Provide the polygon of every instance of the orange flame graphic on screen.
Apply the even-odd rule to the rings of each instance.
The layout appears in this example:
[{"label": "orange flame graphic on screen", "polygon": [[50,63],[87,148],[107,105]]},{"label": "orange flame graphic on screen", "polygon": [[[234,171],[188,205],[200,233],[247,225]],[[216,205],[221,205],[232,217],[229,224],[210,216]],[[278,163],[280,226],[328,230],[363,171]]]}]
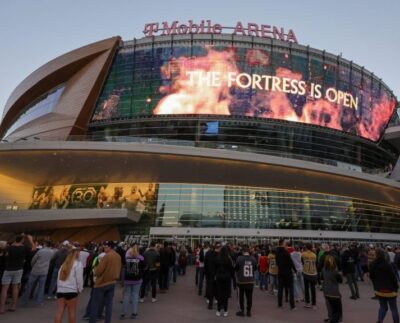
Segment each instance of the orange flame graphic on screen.
[{"label": "orange flame graphic on screen", "polygon": [[[248,116],[255,116],[265,118],[279,119],[284,120],[298,122],[300,121],[298,116],[293,108],[289,99],[286,94],[282,92],[271,91],[261,91],[256,93],[256,96],[252,99],[251,103],[251,107],[246,114]],[[301,80],[302,77],[301,73],[297,73],[293,72],[288,69],[284,68],[277,68],[276,72],[276,76],[280,77],[284,77],[292,79]]]},{"label": "orange flame graphic on screen", "polygon": [[[373,104],[369,112],[365,107],[361,112],[361,116],[352,110],[348,113],[342,105],[329,102],[322,96],[319,100],[308,97],[306,102],[297,106],[292,96],[283,92],[256,89],[251,91],[251,95],[242,97],[239,93],[244,93],[249,90],[239,89],[236,84],[231,84],[232,89],[230,88],[227,74],[232,73],[240,73],[237,63],[237,54],[236,49],[230,48],[223,51],[216,51],[209,47],[205,56],[171,58],[161,69],[162,76],[170,80],[169,85],[160,86],[160,93],[167,94],[160,101],[152,113],[156,115],[165,114],[200,114],[223,115],[237,114],[255,117],[277,119],[323,126],[339,130],[349,131],[374,141],[378,140],[396,105],[396,101],[384,95]],[[249,49],[246,54],[246,63],[251,66],[267,66],[271,62],[267,53],[258,49]],[[210,86],[205,82],[191,82],[188,73],[200,73],[215,72],[221,75],[221,86]],[[277,77],[300,81],[303,77],[302,73],[292,71],[287,68],[279,67],[274,71]],[[309,95],[308,88],[304,96]]]},{"label": "orange flame graphic on screen", "polygon": [[171,79],[171,87],[160,87],[160,93],[171,93],[161,100],[153,112],[156,114],[209,114],[230,115],[229,106],[232,100],[228,83],[227,76],[222,77],[221,82],[221,86],[215,87],[207,86],[207,82],[197,82],[190,84],[187,72],[219,72],[223,75],[227,75],[230,72],[239,72],[236,63],[235,50],[216,51],[209,48],[207,56],[190,58],[186,57],[182,57],[172,60],[161,69],[161,73],[166,77]]},{"label": "orange flame graphic on screen", "polygon": [[380,100],[380,101],[373,104],[369,115],[363,116],[359,125],[358,132],[360,136],[366,137],[374,141],[378,140],[384,128],[390,119],[396,106],[396,101],[393,99],[389,99],[384,95]]},{"label": "orange flame graphic on screen", "polygon": [[251,66],[255,66],[259,65],[264,66],[268,66],[270,62],[269,57],[269,55],[265,52],[261,50],[257,49],[249,49],[246,54],[246,59],[247,63]]}]

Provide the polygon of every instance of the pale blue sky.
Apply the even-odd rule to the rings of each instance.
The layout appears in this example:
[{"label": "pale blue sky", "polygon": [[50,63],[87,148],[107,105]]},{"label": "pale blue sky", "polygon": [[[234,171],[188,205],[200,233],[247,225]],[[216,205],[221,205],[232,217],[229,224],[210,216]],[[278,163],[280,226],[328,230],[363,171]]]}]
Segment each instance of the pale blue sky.
[{"label": "pale blue sky", "polygon": [[333,1],[309,0],[298,1],[290,0],[281,1],[259,0],[246,1],[238,0],[164,0],[140,1],[128,0],[0,0],[0,115],[10,93],[22,80],[37,68],[59,55],[89,43],[119,34],[125,40],[142,37],[143,26],[146,22],[179,21],[210,19],[225,26],[233,26],[238,21],[274,25],[294,30],[300,44],[308,45],[336,54],[342,53],[343,57],[362,65],[384,80],[400,99],[400,0],[337,0]]}]

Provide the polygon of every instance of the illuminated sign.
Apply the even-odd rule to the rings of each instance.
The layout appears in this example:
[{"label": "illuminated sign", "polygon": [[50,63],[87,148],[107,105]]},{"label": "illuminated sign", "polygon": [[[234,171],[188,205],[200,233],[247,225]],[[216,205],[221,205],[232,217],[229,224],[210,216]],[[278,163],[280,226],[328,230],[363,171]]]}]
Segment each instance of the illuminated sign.
[{"label": "illuminated sign", "polygon": [[[195,87],[202,87],[203,83],[207,87],[221,87],[225,81],[228,87],[237,86],[238,88],[245,89],[251,88],[256,90],[275,91],[297,95],[304,95],[308,94],[311,98],[320,99],[323,95],[321,91],[323,85],[312,83],[308,84],[304,81],[300,81],[296,79],[292,79],[287,77],[282,77],[267,75],[229,72],[227,73],[197,70],[195,71],[187,71],[186,74],[188,77],[189,85]],[[354,109],[358,109],[358,98],[354,98],[351,93],[341,91],[334,88],[328,88],[325,92],[324,98],[330,102]],[[310,91],[306,91],[308,87]]]},{"label": "illuminated sign", "polygon": [[253,36],[263,38],[272,38],[284,41],[289,41],[297,43],[297,39],[294,31],[290,28],[286,34],[284,28],[264,24],[248,23],[245,25],[241,22],[236,23],[235,27],[224,27],[220,24],[214,23],[210,20],[202,20],[198,23],[194,23],[193,20],[189,20],[188,23],[180,23],[177,20],[170,23],[166,22],[158,23],[149,23],[145,24],[143,32],[146,37],[157,36],[179,35],[194,34],[221,34],[225,30],[231,30],[233,35]]},{"label": "illuminated sign", "polygon": [[[282,49],[236,47],[223,44],[204,45],[200,44],[185,45],[177,43],[172,45],[168,43],[157,48],[139,49],[127,49],[120,52],[113,69],[112,75],[99,100],[92,120],[96,121],[152,115],[213,115],[238,116],[282,120],[330,128],[360,136],[373,141],[379,141],[394,111],[396,100],[392,93],[370,74],[337,61],[329,61],[319,57]],[[204,124],[204,134],[215,135],[220,132],[217,124],[214,128]],[[116,76],[126,69],[130,69],[124,73],[132,73],[132,78],[120,78]]]}]

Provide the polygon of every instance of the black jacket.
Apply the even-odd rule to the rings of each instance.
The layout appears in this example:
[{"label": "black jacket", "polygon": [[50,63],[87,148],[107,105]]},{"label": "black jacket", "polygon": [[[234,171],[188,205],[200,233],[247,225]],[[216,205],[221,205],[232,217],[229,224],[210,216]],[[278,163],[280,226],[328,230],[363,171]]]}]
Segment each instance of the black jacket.
[{"label": "black jacket", "polygon": [[370,277],[373,283],[374,289],[378,296],[389,297],[395,297],[394,293],[397,293],[398,287],[398,282],[393,268],[391,264],[387,262],[383,259],[378,258],[372,262],[369,269]]},{"label": "black jacket", "polygon": [[276,250],[276,261],[278,268],[278,276],[292,277],[293,273],[292,271],[297,272],[296,268],[288,251],[283,247],[277,247]]},{"label": "black jacket", "polygon": [[231,279],[233,272],[233,263],[231,258],[225,259],[220,259],[222,258],[218,255],[216,258],[215,267],[215,280],[226,280]]},{"label": "black jacket", "polygon": [[162,248],[161,248],[159,253],[160,257],[160,266],[165,268],[168,267],[172,267],[175,263],[175,258],[176,256],[174,251],[169,247],[164,247]]},{"label": "black jacket", "polygon": [[206,253],[204,263],[204,272],[208,280],[209,279],[215,279],[216,269],[218,254],[218,253],[211,249]]},{"label": "black jacket", "polygon": [[355,261],[353,253],[349,250],[348,249],[344,251],[341,258],[342,270],[343,274],[350,274],[355,273]]}]

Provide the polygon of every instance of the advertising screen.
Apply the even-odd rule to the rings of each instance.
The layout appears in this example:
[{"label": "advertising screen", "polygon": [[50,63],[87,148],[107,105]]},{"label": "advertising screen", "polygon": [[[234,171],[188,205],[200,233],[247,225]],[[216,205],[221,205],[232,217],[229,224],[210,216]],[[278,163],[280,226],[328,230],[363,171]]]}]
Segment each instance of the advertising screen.
[{"label": "advertising screen", "polygon": [[[288,53],[283,50],[268,51],[263,49],[228,47],[203,45],[199,46],[156,48],[139,50],[121,49],[117,55],[96,107],[92,120],[97,121],[148,115],[180,115],[184,114],[229,115],[283,120],[331,128],[360,136],[373,141],[379,140],[393,113],[396,103],[394,97],[377,81],[355,69],[336,63],[328,63],[299,52]],[[210,132],[216,131],[215,125],[210,125]]]},{"label": "advertising screen", "polygon": [[138,221],[143,213],[149,214],[153,214],[156,209],[158,184],[150,183],[99,183],[95,184],[81,184],[63,185],[34,187],[31,200],[30,209],[65,209],[88,208],[97,208],[101,209],[114,208],[125,208],[129,211],[131,216],[136,217]]}]

